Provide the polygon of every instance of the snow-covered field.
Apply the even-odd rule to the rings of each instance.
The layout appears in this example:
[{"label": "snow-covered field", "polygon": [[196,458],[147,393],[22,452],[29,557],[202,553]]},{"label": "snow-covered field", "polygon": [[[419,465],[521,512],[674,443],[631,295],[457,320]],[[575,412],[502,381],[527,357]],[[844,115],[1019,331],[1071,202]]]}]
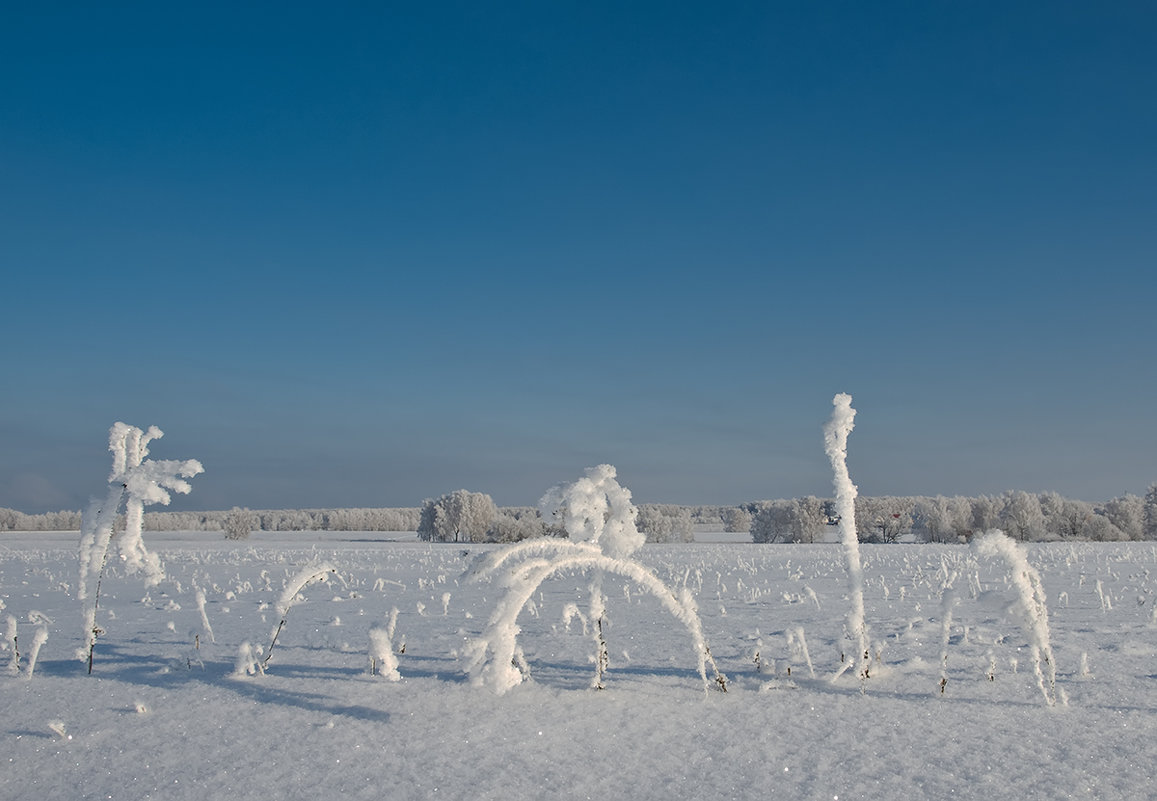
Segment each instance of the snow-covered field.
[{"label": "snow-covered field", "polygon": [[[18,673],[10,639],[0,653],[0,799],[316,799],[320,798],[579,799],[1135,799],[1151,796],[1157,744],[1157,544],[1029,545],[1028,558],[1044,579],[1060,703],[1048,706],[1033,674],[1028,633],[1010,607],[1018,598],[1005,565],[963,546],[862,546],[866,619],[876,658],[864,683],[850,669],[834,682],[846,640],[848,578],[840,545],[647,544],[634,555],[669,586],[693,591],[711,651],[729,681],[728,692],[705,691],[686,627],[634,583],[605,577],[610,664],[605,691],[591,691],[593,641],[583,634],[589,578],[570,574],[543,584],[518,620],[531,679],[500,696],[465,676],[467,645],[481,634],[504,591],[494,583],[459,581],[473,559],[491,546],[427,545],[410,536],[350,533],[258,533],[248,542],[228,542],[204,533],[144,535],[164,563],[167,581],[147,591],[140,578],[111,567],[102,585],[93,676],[74,653],[84,645],[82,608],[75,596],[78,570],[76,534],[0,534],[0,621],[17,618]],[[240,644],[268,647],[284,585],[308,565],[323,560],[337,568],[337,578],[308,586],[292,607],[264,675],[234,675]],[[392,608],[399,609],[393,640],[401,681],[369,675],[370,628],[386,624]],[[49,635],[28,678],[31,649],[41,627]],[[943,600],[952,574],[955,602]],[[944,612],[953,614],[944,646]]]}]

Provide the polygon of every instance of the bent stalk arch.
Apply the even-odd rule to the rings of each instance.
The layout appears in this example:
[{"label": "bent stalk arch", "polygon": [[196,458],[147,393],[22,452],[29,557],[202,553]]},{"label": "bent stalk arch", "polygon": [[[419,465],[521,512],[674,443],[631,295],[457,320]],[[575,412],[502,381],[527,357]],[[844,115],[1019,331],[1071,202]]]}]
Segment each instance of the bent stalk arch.
[{"label": "bent stalk arch", "polygon": [[[687,628],[696,653],[698,672],[707,691],[713,682],[725,692],[728,680],[718,669],[705,639],[693,599],[685,587],[678,596],[654,574],[637,562],[609,557],[594,549],[572,543],[569,548],[551,547],[544,550],[564,553],[563,557],[554,559],[534,558],[510,570],[504,581],[509,590],[500,601],[483,634],[473,645],[468,672],[473,683],[490,687],[500,695],[522,682],[523,674],[515,665],[519,628],[517,619],[523,608],[544,581],[565,570],[589,571],[598,570],[632,580],[658,600],[660,604]],[[495,560],[494,569],[508,559],[504,555]],[[525,548],[520,553],[525,556],[535,552],[537,548]],[[713,674],[709,681],[707,674],[708,666]]]}]

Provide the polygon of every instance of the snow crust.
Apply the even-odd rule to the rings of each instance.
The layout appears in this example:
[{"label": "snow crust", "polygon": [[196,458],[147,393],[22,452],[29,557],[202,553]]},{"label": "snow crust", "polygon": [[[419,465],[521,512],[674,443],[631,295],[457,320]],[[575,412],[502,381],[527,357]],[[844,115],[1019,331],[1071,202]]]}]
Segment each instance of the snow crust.
[{"label": "snow crust", "polygon": [[[847,570],[841,545],[644,545],[631,556],[677,593],[693,595],[704,635],[730,683],[729,692],[704,695],[685,629],[665,602],[629,575],[603,573],[610,666],[604,692],[590,692],[590,639],[572,618],[587,606],[589,577],[564,571],[539,585],[518,620],[518,642],[531,676],[502,696],[471,685],[464,644],[481,636],[503,593],[493,583],[461,580],[476,558],[498,548],[377,541],[372,534],[258,532],[249,542],[226,542],[204,533],[162,533],[148,537],[166,567],[164,581],[146,592],[123,563],[109,564],[97,623],[114,616],[91,677],[71,656],[77,647],[75,535],[0,533],[0,606],[21,652],[19,672],[0,671],[0,798],[312,799],[707,798],[754,799],[1136,799],[1149,793],[1157,749],[1157,624],[1157,544],[1017,544],[1018,554],[996,539],[977,546],[861,546],[865,616],[880,654],[864,692],[851,674],[832,683],[846,629]],[[1031,656],[1042,635],[1026,623],[1025,566],[1035,573],[1048,606],[1049,662],[1068,705],[1043,703]],[[235,676],[238,645],[277,626],[280,602],[289,615],[265,674]],[[368,670],[371,652],[396,659],[396,682]],[[305,571],[330,566],[342,581],[307,582],[285,597]],[[0,659],[9,664],[14,643],[4,641]],[[38,651],[33,675],[26,670],[32,647]]]}]

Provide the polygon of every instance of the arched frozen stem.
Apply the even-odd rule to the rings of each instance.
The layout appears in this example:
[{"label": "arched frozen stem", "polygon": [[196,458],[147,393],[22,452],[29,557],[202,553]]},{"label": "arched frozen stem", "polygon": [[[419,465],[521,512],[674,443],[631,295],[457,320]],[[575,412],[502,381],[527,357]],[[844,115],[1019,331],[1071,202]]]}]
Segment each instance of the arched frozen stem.
[{"label": "arched frozen stem", "polygon": [[261,665],[263,673],[270,660],[280,634],[286,624],[289,611],[296,603],[296,596],[306,587],[313,583],[326,580],[332,575],[337,575],[336,568],[327,563],[312,565],[301,571],[288,582],[277,604],[277,609],[281,616],[279,623],[272,633],[270,645],[266,650]]},{"label": "arched frozen stem", "polygon": [[[561,572],[571,570],[584,571],[597,570],[632,580],[656,598],[670,613],[684,624],[691,636],[697,660],[697,668],[706,690],[713,683],[725,692],[728,680],[719,671],[707,645],[693,599],[687,589],[683,588],[678,596],[645,567],[631,560],[617,559],[583,548],[572,553],[551,559],[535,558],[512,567],[504,577],[507,592],[497,606],[482,636],[470,646],[471,661],[468,670],[473,683],[490,687],[501,695],[523,681],[523,674],[515,665],[519,628],[517,618],[527,602],[544,581]],[[712,679],[708,680],[707,669],[711,669]]]},{"label": "arched frozen stem", "polygon": [[982,556],[996,556],[1001,558],[1007,566],[1011,580],[1018,593],[1018,609],[1029,641],[1036,681],[1047,705],[1055,705],[1057,701],[1056,676],[1055,662],[1051,648],[1047,604],[1040,573],[1028,563],[1025,549],[1001,531],[993,530],[974,540],[972,545],[976,553]]}]

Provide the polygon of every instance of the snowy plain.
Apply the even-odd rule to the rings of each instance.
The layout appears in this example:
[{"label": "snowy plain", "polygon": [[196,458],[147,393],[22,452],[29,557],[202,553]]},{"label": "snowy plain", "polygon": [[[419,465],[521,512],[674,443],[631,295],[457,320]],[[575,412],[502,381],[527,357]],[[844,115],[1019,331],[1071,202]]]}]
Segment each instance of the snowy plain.
[{"label": "snowy plain", "polygon": [[[868,680],[840,671],[848,604],[846,567],[839,545],[755,545],[738,541],[644,546],[634,556],[668,585],[692,590],[712,653],[729,681],[727,693],[703,687],[687,631],[655,599],[627,580],[605,579],[610,666],[604,691],[591,691],[593,643],[583,632],[588,577],[568,574],[543,584],[519,618],[519,638],[532,678],[503,695],[471,684],[465,673],[467,645],[480,635],[504,590],[494,583],[461,580],[475,558],[496,546],[419,543],[412,534],[337,532],[258,533],[237,543],[202,532],[144,534],[168,578],[152,590],[113,564],[102,588],[93,674],[74,654],[84,643],[75,533],[0,533],[0,620],[15,617],[19,665],[9,640],[0,654],[0,799],[541,798],[592,799],[1134,799],[1151,796],[1157,738],[1157,543],[1028,545],[1046,590],[1060,704],[1047,706],[1030,667],[1029,639],[1011,608],[1016,598],[1007,567],[964,546],[912,545],[863,546],[864,601],[874,660]],[[283,587],[304,568],[325,561],[338,569],[333,579],[306,587],[289,613],[264,675],[236,674],[240,644],[269,645]],[[395,607],[399,682],[369,674],[370,628],[384,625]],[[29,678],[29,649],[42,626],[48,635]]]}]

